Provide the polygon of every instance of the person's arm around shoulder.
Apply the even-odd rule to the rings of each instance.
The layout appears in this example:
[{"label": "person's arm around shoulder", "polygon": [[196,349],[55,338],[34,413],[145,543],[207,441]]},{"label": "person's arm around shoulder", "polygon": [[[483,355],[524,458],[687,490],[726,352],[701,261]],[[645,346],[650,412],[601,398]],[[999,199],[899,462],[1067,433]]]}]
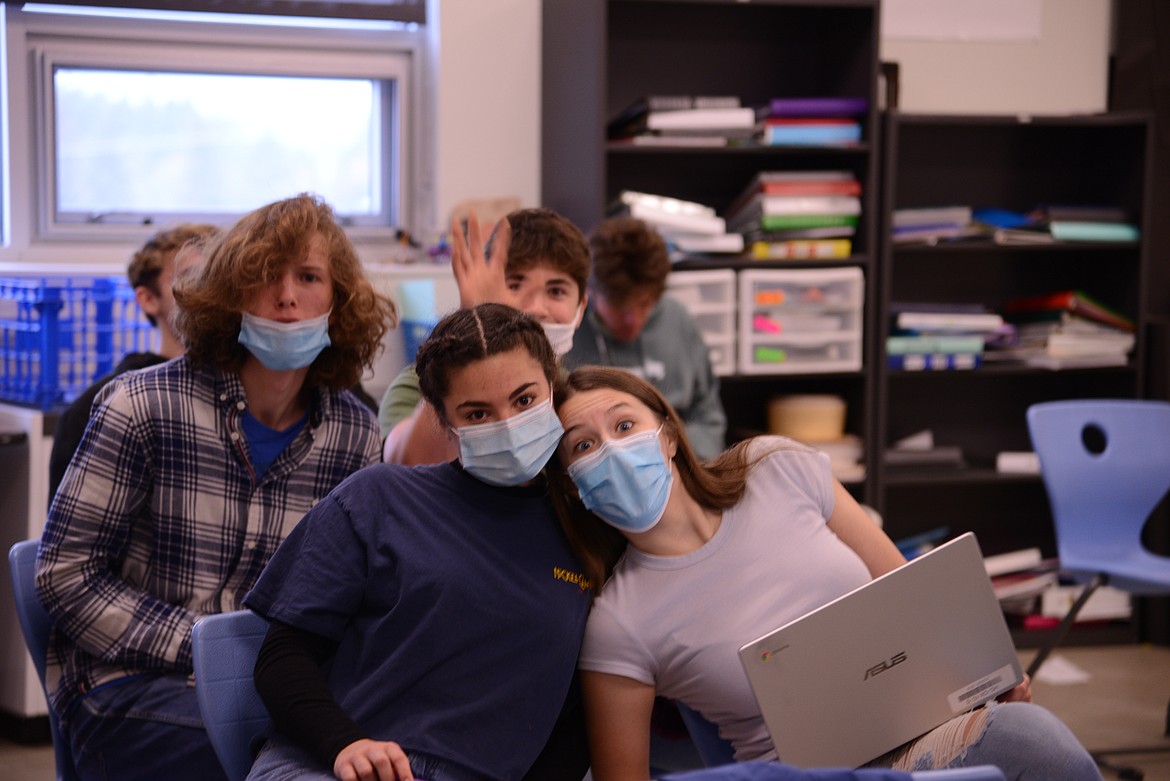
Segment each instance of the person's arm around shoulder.
[{"label": "person's arm around shoulder", "polygon": [[407,365],[386,390],[379,408],[379,423],[385,437],[381,459],[387,463],[410,465],[442,463],[450,460],[456,456],[431,406],[421,399],[418,376],[413,365]]},{"label": "person's arm around shoulder", "polygon": [[383,454],[383,462],[410,466],[443,463],[450,461],[458,455],[451,440],[445,434],[432,405],[420,400],[413,414],[395,424],[386,439]]},{"label": "person's arm around shoulder", "polygon": [[875,578],[904,564],[906,560],[891,540],[839,481],[833,479],[834,509],[828,521],[829,528],[862,559],[871,576]]},{"label": "person's arm around shoulder", "polygon": [[651,777],[649,764],[651,719],[655,692],[654,687],[624,676],[594,671],[580,671],[593,781],[644,781]]}]

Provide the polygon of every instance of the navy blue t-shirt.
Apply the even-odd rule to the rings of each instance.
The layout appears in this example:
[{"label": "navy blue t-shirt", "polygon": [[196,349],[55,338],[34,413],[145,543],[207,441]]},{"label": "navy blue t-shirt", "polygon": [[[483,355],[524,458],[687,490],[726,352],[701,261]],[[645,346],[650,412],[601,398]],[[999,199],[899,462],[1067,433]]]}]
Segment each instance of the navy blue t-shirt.
[{"label": "navy blue t-shirt", "polygon": [[244,604],[265,616],[336,641],[339,647],[326,672],[331,691],[342,708],[374,739],[398,741],[405,749],[443,758],[500,781],[521,778],[545,745],[565,699],[576,663],[590,601],[585,577],[560,530],[546,495],[526,489],[502,489],[484,484],[450,464],[416,467],[379,464],[357,471],[308,513],[277,551]]},{"label": "navy blue t-shirt", "polygon": [[266,425],[253,416],[250,411],[245,411],[241,417],[241,425],[248,442],[253,468],[258,480],[263,475],[280,454],[298,435],[308,420],[307,412],[286,429],[280,430],[274,429]]}]

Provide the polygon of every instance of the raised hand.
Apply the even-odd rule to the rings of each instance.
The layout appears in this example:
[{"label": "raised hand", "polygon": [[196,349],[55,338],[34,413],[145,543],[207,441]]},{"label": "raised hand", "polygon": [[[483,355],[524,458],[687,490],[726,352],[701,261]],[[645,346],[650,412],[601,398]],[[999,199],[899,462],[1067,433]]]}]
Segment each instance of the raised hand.
[{"label": "raised hand", "polygon": [[505,269],[511,228],[506,218],[502,218],[497,225],[490,258],[485,256],[477,215],[472,211],[468,218],[468,237],[464,237],[463,231],[457,219],[452,218],[452,267],[460,295],[460,305],[465,308],[484,303],[500,303],[514,305],[505,280]]}]

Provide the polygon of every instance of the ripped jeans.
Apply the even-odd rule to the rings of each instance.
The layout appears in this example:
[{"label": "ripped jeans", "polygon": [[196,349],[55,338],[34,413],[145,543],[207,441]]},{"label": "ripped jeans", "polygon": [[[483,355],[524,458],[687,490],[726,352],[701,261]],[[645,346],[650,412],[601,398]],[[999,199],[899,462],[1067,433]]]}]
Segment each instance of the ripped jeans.
[{"label": "ripped jeans", "polygon": [[1045,708],[1031,703],[1012,702],[1008,703],[989,703],[986,707],[958,716],[920,737],[871,762],[867,766],[892,768],[898,770],[911,771],[983,765],[1000,767],[1008,781],[1100,781],[1102,776],[1093,759],[1068,728]]}]

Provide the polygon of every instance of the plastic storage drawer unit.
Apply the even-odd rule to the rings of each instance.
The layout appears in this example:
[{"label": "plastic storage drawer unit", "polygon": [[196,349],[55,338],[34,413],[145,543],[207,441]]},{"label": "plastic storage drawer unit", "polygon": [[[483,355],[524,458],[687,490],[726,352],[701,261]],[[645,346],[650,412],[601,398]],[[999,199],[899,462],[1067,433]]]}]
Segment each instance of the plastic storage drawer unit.
[{"label": "plastic storage drawer unit", "polygon": [[862,367],[862,316],[864,292],[864,278],[860,267],[812,270],[749,270],[739,273],[739,373],[747,374],[814,373],[856,371]]},{"label": "plastic storage drawer unit", "polygon": [[726,376],[735,373],[736,285],[735,271],[731,269],[673,271],[667,278],[667,294],[679,301],[689,311],[696,323],[709,350],[709,358],[715,375]]}]

